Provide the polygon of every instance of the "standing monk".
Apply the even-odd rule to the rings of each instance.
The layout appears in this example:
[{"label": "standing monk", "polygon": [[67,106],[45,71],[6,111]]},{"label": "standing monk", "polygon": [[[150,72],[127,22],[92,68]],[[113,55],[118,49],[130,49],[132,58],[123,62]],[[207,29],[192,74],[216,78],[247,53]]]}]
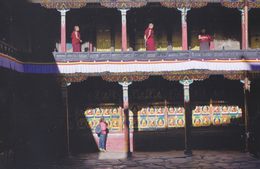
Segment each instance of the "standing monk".
[{"label": "standing monk", "polygon": [[151,22],[146,30],[145,29],[144,37],[146,49],[148,51],[154,51],[156,50],[154,38],[154,32],[153,28],[154,26]]},{"label": "standing monk", "polygon": [[81,44],[82,40],[81,40],[79,31],[79,29],[80,31],[79,26],[74,26],[74,30],[71,35],[72,42],[73,52],[81,52]]},{"label": "standing monk", "polygon": [[207,34],[205,29],[202,29],[202,30],[198,37],[200,44],[200,50],[209,50],[213,48],[212,46],[213,44],[212,45],[213,38],[208,34]]}]

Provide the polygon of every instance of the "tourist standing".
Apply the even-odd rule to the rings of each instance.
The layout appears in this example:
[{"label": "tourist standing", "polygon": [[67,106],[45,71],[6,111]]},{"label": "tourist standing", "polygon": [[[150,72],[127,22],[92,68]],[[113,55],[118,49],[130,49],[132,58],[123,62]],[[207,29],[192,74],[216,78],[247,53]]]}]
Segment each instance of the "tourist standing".
[{"label": "tourist standing", "polygon": [[99,123],[100,127],[101,131],[100,129],[99,140],[99,150],[105,152],[106,150],[106,141],[108,132],[107,123],[105,121],[103,117],[101,118]]}]

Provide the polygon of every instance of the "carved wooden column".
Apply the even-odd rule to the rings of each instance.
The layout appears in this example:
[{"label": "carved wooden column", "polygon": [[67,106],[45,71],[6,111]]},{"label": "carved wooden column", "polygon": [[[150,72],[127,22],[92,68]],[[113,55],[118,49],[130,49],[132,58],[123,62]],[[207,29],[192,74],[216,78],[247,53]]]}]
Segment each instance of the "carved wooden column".
[{"label": "carved wooden column", "polygon": [[200,73],[200,74],[197,72],[192,72],[187,75],[188,74],[184,74],[178,73],[179,74],[174,73],[165,75],[163,75],[163,78],[170,81],[178,81],[183,85],[184,93],[184,100],[185,118],[185,148],[184,153],[187,155],[192,155],[191,144],[191,136],[192,118],[192,113],[190,101],[190,85],[195,81],[201,81],[206,79],[209,78],[209,72]]},{"label": "carved wooden column", "polygon": [[181,15],[182,31],[182,50],[188,50],[188,39],[187,24],[187,14],[190,9],[191,8],[178,8],[179,11],[181,11]]},{"label": "carved wooden column", "polygon": [[242,40],[241,44],[242,42],[241,46],[242,50],[247,50],[248,48],[248,10],[249,12],[248,4],[246,1],[243,6],[244,7],[242,7],[239,9],[241,13],[241,36]]},{"label": "carved wooden column", "polygon": [[69,83],[63,82],[61,88],[62,86],[62,96],[63,102],[65,113],[65,131],[66,135],[65,133],[66,139],[66,152],[68,156],[70,153],[70,138],[69,123],[69,115],[68,94],[68,85],[69,87],[71,83]]},{"label": "carved wooden column", "polygon": [[200,1],[202,2],[195,2],[191,3],[190,1],[163,1],[162,0],[161,5],[166,7],[169,8],[177,8],[180,12],[181,10],[181,14],[182,32],[182,50],[188,50],[188,42],[187,19],[187,15],[188,11],[192,8],[200,8],[206,6],[208,2]]},{"label": "carved wooden column", "polygon": [[244,113],[245,129],[245,152],[248,152],[249,138],[249,120],[248,107],[248,103],[250,88],[251,81],[250,83],[250,81],[247,77],[243,80],[240,81],[244,84],[243,88],[244,94]]},{"label": "carved wooden column", "polygon": [[68,92],[68,88],[71,84],[72,83],[78,83],[86,80],[87,78],[87,76],[83,74],[68,74],[66,75],[59,75],[57,78],[57,79],[59,82],[61,87],[62,97],[62,101],[64,109],[65,119],[65,137],[66,143],[65,141],[66,147],[66,151],[67,155],[70,155],[70,132],[69,115],[69,103]]},{"label": "carved wooden column", "polygon": [[130,9],[119,9],[119,10],[121,13],[121,17],[122,31],[121,29],[122,33],[122,43],[121,41],[122,45],[122,51],[127,51],[127,20],[126,15],[127,17],[127,11]]},{"label": "carved wooden column", "polygon": [[182,80],[179,82],[183,85],[184,89],[184,100],[185,118],[185,149],[184,153],[187,155],[192,155],[191,144],[191,136],[192,118],[192,112],[190,102],[190,92],[189,88],[190,86],[193,82],[193,80]]},{"label": "carved wooden column", "polygon": [[127,153],[129,158],[130,155],[131,157],[130,141],[130,137],[129,120],[129,109],[128,92],[128,86],[132,84],[132,82],[123,81],[125,82],[120,82],[118,83],[122,86],[123,92],[123,101],[124,117],[124,127],[125,143],[125,150]]},{"label": "carved wooden column", "polygon": [[132,8],[139,8],[146,5],[147,4],[147,0],[130,1],[128,0],[112,0],[114,1],[108,0],[100,0],[100,4],[105,7],[110,8],[116,8],[121,12],[122,28],[122,51],[127,51],[127,20],[126,15],[127,17],[127,11]]},{"label": "carved wooden column", "polygon": [[66,13],[70,10],[68,9],[62,9],[57,11],[59,11],[60,12],[61,16],[61,37],[60,42],[61,40],[60,45],[60,52],[64,52],[68,51],[66,49]]},{"label": "carved wooden column", "polygon": [[129,107],[128,92],[128,88],[132,83],[133,82],[138,82],[143,81],[149,78],[149,76],[145,75],[115,75],[109,74],[111,75],[106,75],[102,76],[102,79],[111,82],[117,82],[122,86],[123,94],[123,101],[124,119],[124,124],[123,122],[124,128],[123,130],[124,134],[124,139],[125,149],[121,151],[126,152],[127,152],[127,156],[130,157],[131,157],[131,153],[133,152],[134,148],[133,136],[130,132],[129,123],[130,125],[129,116]]},{"label": "carved wooden column", "polygon": [[244,20],[243,18],[244,22],[244,41],[243,45],[244,43],[244,48],[243,49],[247,50],[248,48],[248,11],[249,11],[248,7],[248,3],[246,1],[244,8]]}]

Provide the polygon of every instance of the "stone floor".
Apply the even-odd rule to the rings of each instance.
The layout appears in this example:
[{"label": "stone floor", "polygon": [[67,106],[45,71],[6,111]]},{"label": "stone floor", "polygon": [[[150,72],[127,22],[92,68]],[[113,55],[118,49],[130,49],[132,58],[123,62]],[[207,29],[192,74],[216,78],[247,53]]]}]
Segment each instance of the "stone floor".
[{"label": "stone floor", "polygon": [[171,151],[167,152],[137,152],[133,154],[132,158],[128,159],[125,158],[125,154],[117,153],[112,153],[108,152],[104,153],[97,153],[80,155],[72,156],[66,159],[61,160],[56,162],[45,164],[37,164],[31,165],[26,167],[26,169],[119,169],[123,168],[132,169],[153,169],[176,168],[180,168],[215,169],[219,169],[223,168],[228,169],[243,169],[260,168],[260,159],[253,158],[253,157],[246,153],[242,153],[234,151],[194,151],[192,156],[185,156],[182,151]]}]

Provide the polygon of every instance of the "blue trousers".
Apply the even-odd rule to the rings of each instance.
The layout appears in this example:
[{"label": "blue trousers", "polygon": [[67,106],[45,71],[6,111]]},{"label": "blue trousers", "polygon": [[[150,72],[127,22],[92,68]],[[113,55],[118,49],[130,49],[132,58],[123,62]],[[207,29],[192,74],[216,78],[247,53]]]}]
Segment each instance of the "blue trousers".
[{"label": "blue trousers", "polygon": [[99,139],[99,148],[102,149],[106,149],[106,134],[100,134]]}]

